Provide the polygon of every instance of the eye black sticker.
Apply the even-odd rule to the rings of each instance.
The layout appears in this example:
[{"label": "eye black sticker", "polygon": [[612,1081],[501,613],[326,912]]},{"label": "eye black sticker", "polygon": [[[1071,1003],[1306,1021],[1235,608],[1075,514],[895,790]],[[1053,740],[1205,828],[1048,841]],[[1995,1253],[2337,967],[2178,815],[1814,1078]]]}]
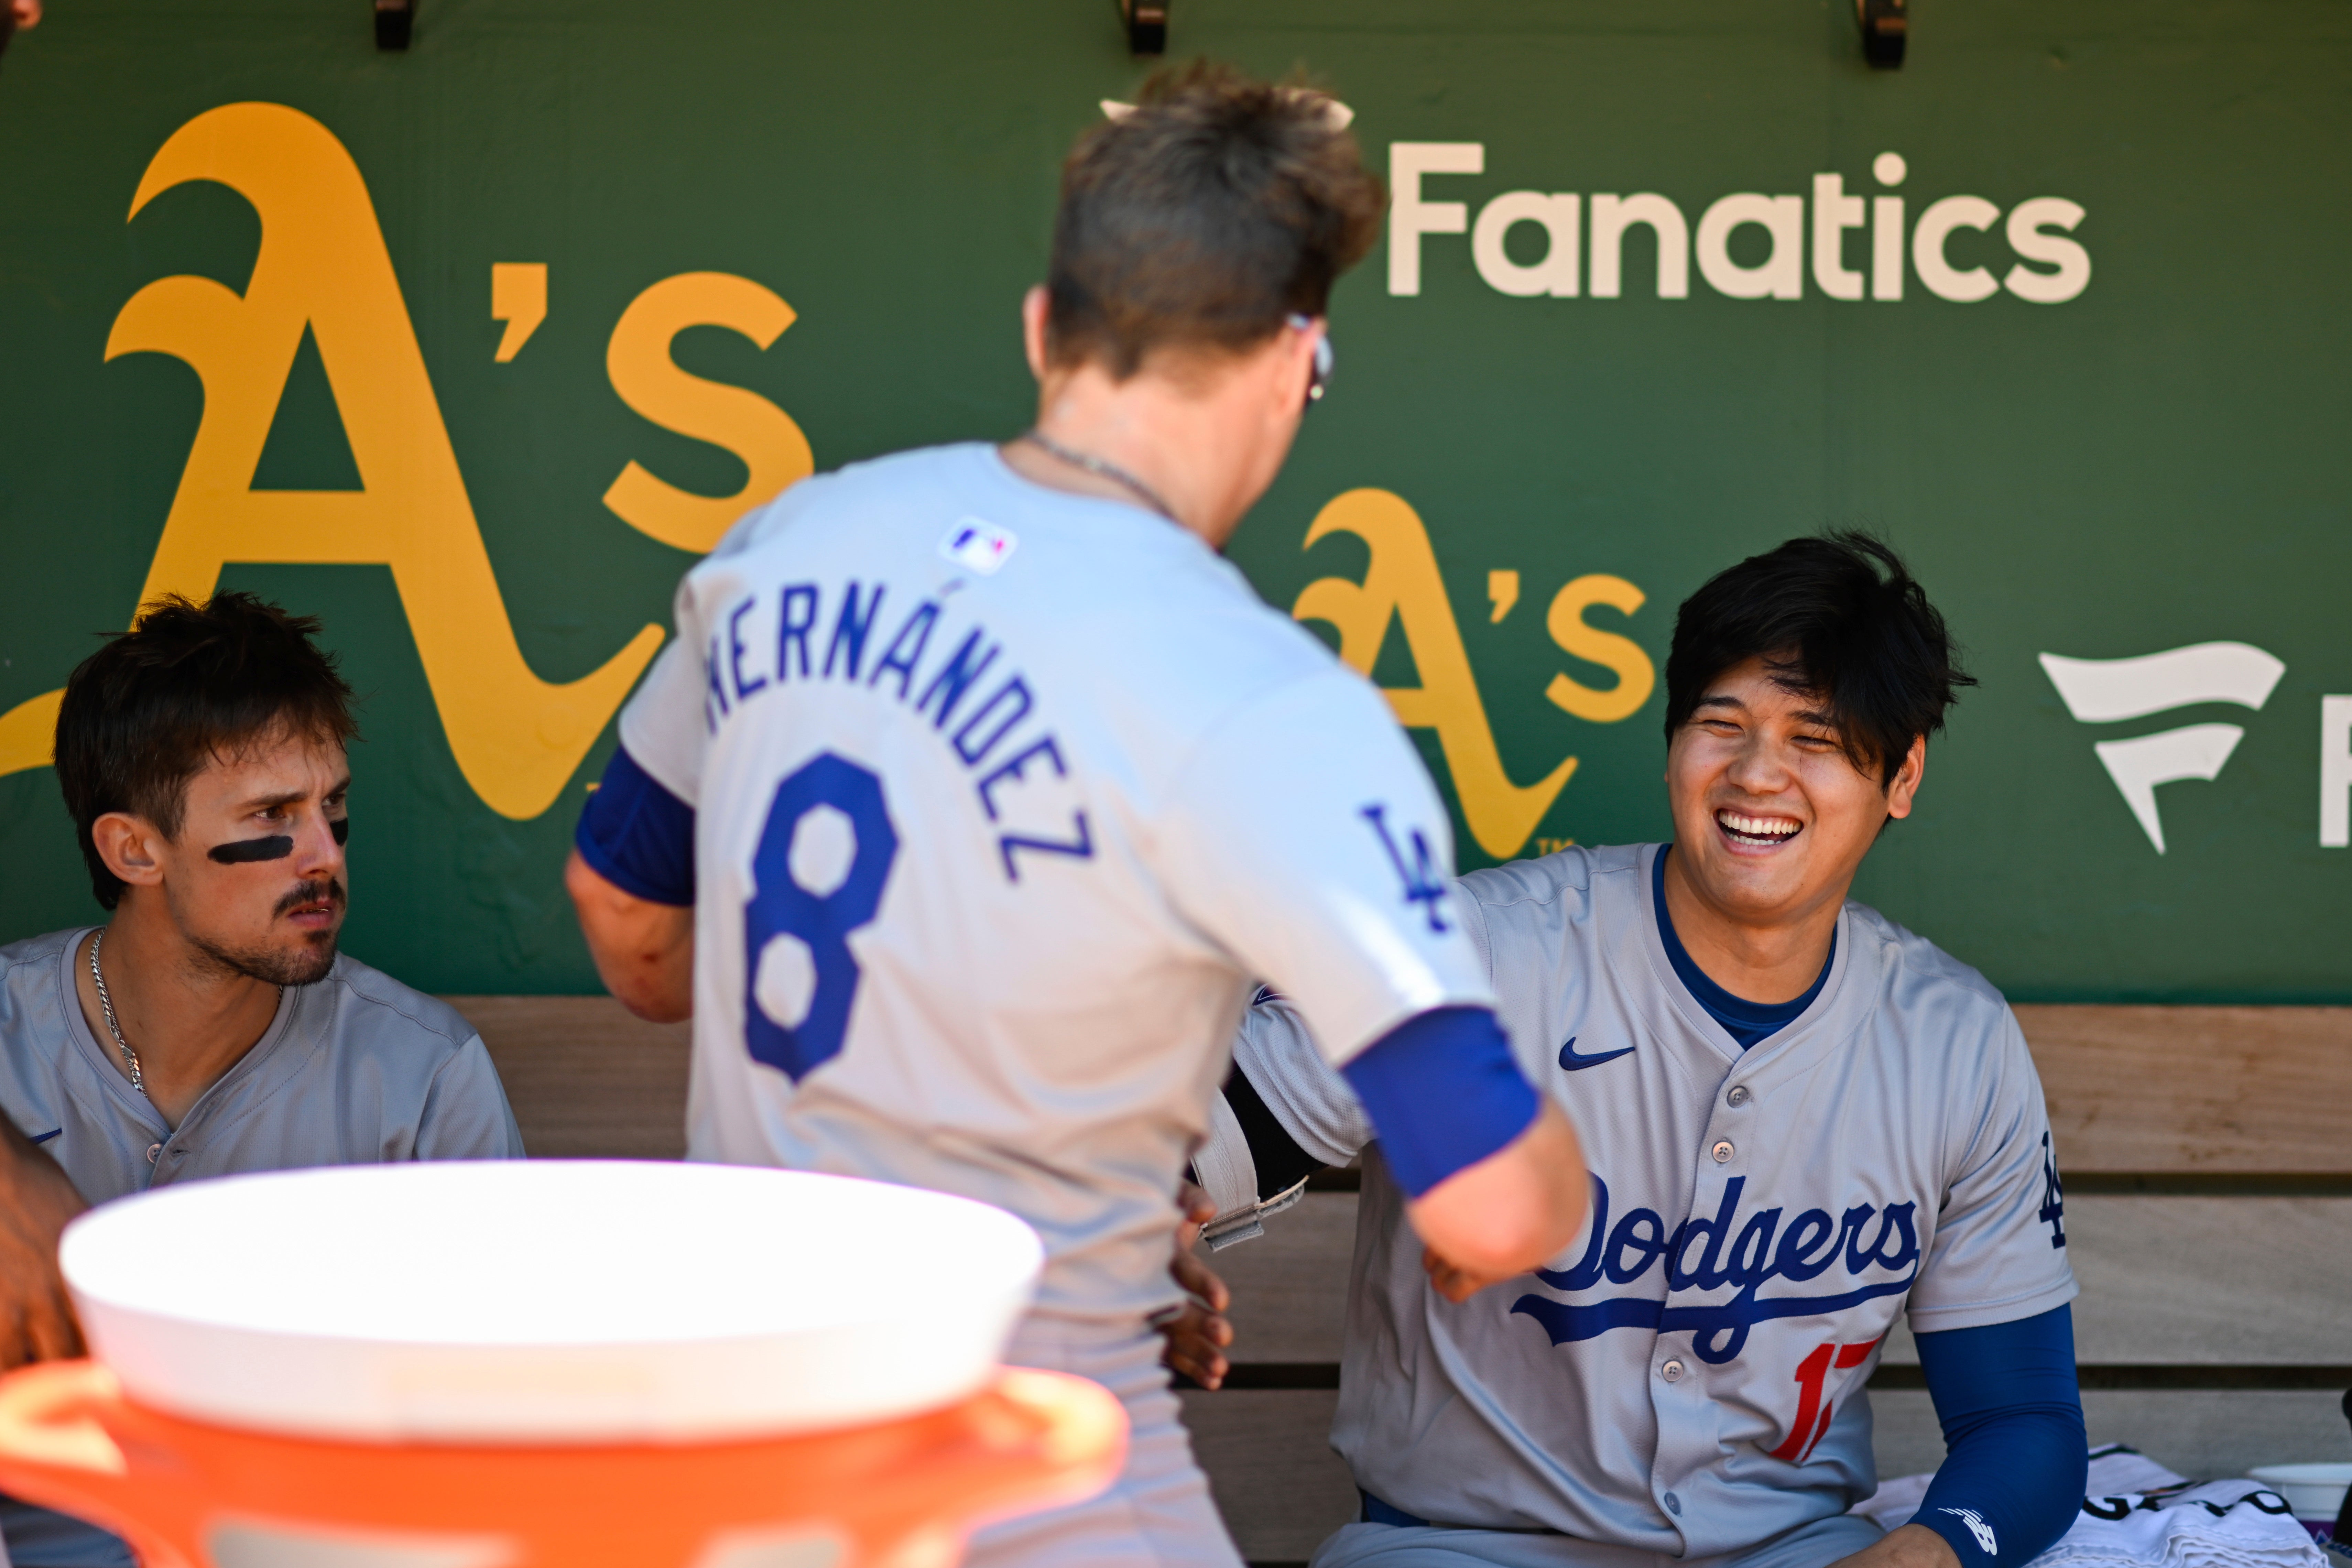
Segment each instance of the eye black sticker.
[{"label": "eye black sticker", "polygon": [[214,847],[208,852],[209,858],[217,863],[235,864],[275,860],[289,857],[293,851],[293,839],[287,836],[273,836],[265,837],[236,841]]}]

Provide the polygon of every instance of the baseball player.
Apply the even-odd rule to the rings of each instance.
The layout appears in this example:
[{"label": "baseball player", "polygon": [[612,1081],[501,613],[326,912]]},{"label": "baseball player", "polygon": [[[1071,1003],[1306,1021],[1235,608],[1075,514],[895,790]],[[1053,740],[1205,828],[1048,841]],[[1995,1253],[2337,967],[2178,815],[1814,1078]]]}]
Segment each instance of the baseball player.
[{"label": "baseball player", "polygon": [[[1576,1119],[1591,1164],[1593,1207],[1582,1239],[1541,1268],[1458,1305],[1433,1297],[1422,1247],[1402,1226],[1393,1162],[1346,1085],[1318,1060],[1287,997],[1263,998],[1244,1023],[1223,1126],[1255,1129],[1255,1167],[1269,1196],[1309,1166],[1362,1156],[1362,1196],[1334,1440],[1363,1491],[1362,1516],[1321,1548],[1315,1568],[1644,1568],[1670,1558],[1759,1568],[2014,1568],[2063,1534],[2081,1497],[2086,1452],[2074,1367],[2063,1205],[2040,1082],[2011,1010],[1981,975],[1846,895],[1879,831],[1911,812],[1931,733],[1962,683],[1939,616],[1883,544],[1851,535],[1795,541],[1718,575],[1681,607],[1666,676],[1673,844],[1569,850],[1463,877],[1454,901],[1489,969],[1523,1070]],[[1846,1510],[1875,1489],[1866,1384],[1890,1327],[1908,1314],[1949,1451],[1914,1521],[1887,1534]]]},{"label": "baseball player", "polygon": [[1100,1500],[983,1534],[976,1563],[1235,1563],[1190,1451],[1148,1320],[1177,1299],[1169,1273],[1178,1179],[1207,1125],[1251,975],[1274,977],[1389,1140],[1402,1211],[1433,1249],[1475,1275],[1515,1273],[1572,1238],[1588,1191],[1568,1121],[1520,1075],[1447,887],[1450,846],[1443,807],[1378,692],[1256,595],[1216,551],[1276,472],[1328,363],[1322,315],[1331,281],[1371,243],[1381,196],[1326,99],[1203,67],[1155,81],[1135,110],[1083,136],[1066,166],[1048,283],[1024,302],[1026,353],[1042,386],[1036,427],[1016,442],[911,451],[804,481],[743,522],[681,584],[674,640],[621,718],[621,747],[583,820],[568,879],[606,984],[646,1016],[694,1016],[691,1155],[874,1176],[996,1202],[1038,1228],[1049,1263],[1011,1359],[1089,1374],[1125,1400],[1132,1426],[1128,1470]]},{"label": "baseball player", "polygon": [[[204,604],[161,598],[74,670],[66,686],[55,732],[56,773],[105,921],[0,944],[0,1367],[82,1352],[55,1255],[58,1231],[80,1209],[144,1191],[255,1172],[424,1159],[520,1158],[526,1151],[483,1039],[454,1009],[338,951],[351,890],[348,742],[357,733],[351,690],[316,639],[318,623],[238,592],[221,592]],[[135,1561],[127,1542],[83,1521],[0,1495],[0,1568],[127,1568]]]}]

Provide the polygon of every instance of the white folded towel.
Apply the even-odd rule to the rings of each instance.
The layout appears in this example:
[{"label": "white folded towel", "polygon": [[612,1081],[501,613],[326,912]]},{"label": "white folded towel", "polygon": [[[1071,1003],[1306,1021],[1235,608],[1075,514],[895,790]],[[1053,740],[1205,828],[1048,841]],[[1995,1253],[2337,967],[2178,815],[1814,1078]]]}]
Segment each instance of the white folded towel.
[{"label": "white folded towel", "polygon": [[[2027,1568],[2331,1568],[2280,1495],[2251,1480],[2190,1482],[2119,1444],[2093,1451],[2084,1505],[2069,1531]],[[1933,1475],[1896,1478],[1853,1509],[1888,1531],[1912,1520]]]}]

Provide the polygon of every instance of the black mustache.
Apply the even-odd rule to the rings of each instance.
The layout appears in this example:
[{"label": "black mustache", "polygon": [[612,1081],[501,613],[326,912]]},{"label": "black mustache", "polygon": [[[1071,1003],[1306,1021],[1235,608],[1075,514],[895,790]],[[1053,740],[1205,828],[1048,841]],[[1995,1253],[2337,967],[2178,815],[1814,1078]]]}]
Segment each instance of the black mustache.
[{"label": "black mustache", "polygon": [[323,902],[341,908],[346,901],[346,893],[339,880],[331,878],[323,881],[308,881],[299,885],[279,900],[273,915],[283,915],[300,906]]}]

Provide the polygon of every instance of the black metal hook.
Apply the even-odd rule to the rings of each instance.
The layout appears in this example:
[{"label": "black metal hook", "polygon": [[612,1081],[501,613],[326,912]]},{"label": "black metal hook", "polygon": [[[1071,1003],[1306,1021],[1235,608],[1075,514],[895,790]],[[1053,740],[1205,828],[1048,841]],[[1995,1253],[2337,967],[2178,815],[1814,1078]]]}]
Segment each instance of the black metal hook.
[{"label": "black metal hook", "polygon": [[381,51],[404,51],[409,47],[413,33],[416,0],[374,0],[374,25],[376,48]]},{"label": "black metal hook", "polygon": [[1160,56],[1165,53],[1168,29],[1169,0],[1121,0],[1121,15],[1126,26],[1130,53],[1139,56]]},{"label": "black metal hook", "polygon": [[1856,0],[1864,57],[1874,68],[1900,68],[1905,57],[1907,31],[1906,0]]}]

